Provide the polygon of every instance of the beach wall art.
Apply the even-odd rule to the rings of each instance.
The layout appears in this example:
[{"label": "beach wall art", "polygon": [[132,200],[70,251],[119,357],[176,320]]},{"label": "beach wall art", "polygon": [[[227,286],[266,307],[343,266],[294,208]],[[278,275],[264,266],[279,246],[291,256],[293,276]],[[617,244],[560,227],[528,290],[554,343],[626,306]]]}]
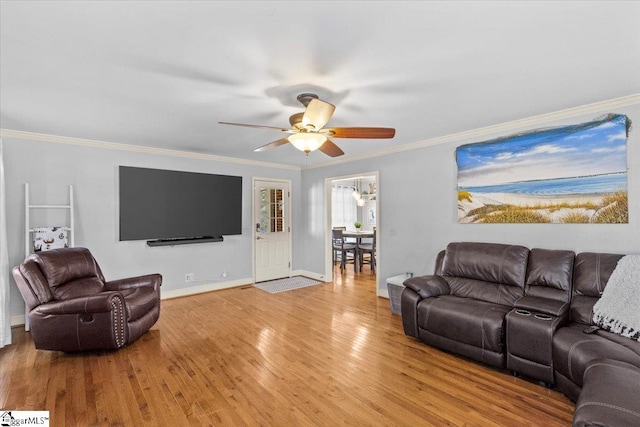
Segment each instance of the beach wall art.
[{"label": "beach wall art", "polygon": [[539,129],[483,142],[462,145],[456,149],[458,223],[628,223],[627,178],[627,140],[631,127],[631,122],[626,115],[609,114],[588,122],[560,127]]}]

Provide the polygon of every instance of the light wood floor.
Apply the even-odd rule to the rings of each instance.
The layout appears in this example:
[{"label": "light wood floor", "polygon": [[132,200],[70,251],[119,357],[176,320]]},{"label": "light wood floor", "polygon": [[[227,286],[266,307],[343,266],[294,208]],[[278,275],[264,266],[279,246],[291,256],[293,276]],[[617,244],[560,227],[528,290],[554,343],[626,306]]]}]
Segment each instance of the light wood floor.
[{"label": "light wood floor", "polygon": [[127,426],[222,425],[294,426],[317,425],[385,425],[570,426],[574,405],[561,394],[538,385],[428,347],[403,334],[400,317],[390,314],[389,300],[376,297],[373,276],[367,271],[359,275],[338,276],[335,282],[272,295],[250,286],[164,301],[159,322],[137,342],[117,352],[70,354],[35,350],[30,335],[19,328],[13,328],[14,344],[0,350],[0,409],[50,410],[51,426],[120,425]]}]

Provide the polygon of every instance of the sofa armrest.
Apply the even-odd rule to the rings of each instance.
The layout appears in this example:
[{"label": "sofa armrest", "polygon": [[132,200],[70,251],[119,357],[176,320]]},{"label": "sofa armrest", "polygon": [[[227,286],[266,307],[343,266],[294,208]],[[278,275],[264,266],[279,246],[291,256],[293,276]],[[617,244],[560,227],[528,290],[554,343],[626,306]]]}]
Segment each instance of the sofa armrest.
[{"label": "sofa armrest", "polygon": [[118,292],[103,292],[98,294],[65,300],[54,301],[40,305],[33,310],[39,314],[44,315],[84,314],[103,313],[114,310],[114,304],[121,306],[124,304],[124,297]]},{"label": "sofa armrest", "polygon": [[541,297],[525,296],[515,301],[515,308],[559,317],[564,317],[568,315],[570,304],[566,302]]},{"label": "sofa armrest", "polygon": [[162,283],[162,276],[159,274],[150,274],[141,276],[126,278],[106,282],[105,285],[106,289],[110,291],[117,291],[134,288],[145,287],[151,287],[156,290],[158,290]]},{"label": "sofa armrest", "polygon": [[446,281],[441,276],[433,275],[427,275],[425,276],[419,276],[407,279],[403,284],[408,288],[412,290],[419,295],[421,299],[442,295],[446,295],[450,293],[450,289]]},{"label": "sofa armrest", "polygon": [[401,295],[401,314],[404,332],[407,336],[411,336],[419,339],[418,335],[417,314],[417,308],[418,304],[422,299],[417,293],[410,288],[405,287]]}]

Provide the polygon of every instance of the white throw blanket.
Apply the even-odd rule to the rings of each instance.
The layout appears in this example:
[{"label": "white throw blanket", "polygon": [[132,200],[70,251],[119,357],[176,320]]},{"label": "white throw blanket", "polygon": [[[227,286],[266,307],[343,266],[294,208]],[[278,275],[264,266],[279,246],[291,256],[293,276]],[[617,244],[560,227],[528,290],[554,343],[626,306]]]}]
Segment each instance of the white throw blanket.
[{"label": "white throw blanket", "polygon": [[632,339],[640,341],[640,255],[627,255],[620,259],[616,267],[612,273],[599,301],[594,306],[594,314],[593,319],[594,323],[603,329]]}]

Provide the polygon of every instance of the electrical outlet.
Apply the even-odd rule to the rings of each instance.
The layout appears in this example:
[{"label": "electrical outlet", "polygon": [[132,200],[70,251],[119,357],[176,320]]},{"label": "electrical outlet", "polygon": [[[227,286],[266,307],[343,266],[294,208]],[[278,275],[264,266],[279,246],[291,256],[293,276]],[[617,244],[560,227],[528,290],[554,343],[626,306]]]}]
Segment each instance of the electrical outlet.
[{"label": "electrical outlet", "polygon": [[226,270],[222,272],[221,277],[222,278],[227,278],[228,274],[228,273]]},{"label": "electrical outlet", "polygon": [[186,274],[185,275],[185,282],[191,282],[195,280],[195,276],[194,273],[188,273]]}]

